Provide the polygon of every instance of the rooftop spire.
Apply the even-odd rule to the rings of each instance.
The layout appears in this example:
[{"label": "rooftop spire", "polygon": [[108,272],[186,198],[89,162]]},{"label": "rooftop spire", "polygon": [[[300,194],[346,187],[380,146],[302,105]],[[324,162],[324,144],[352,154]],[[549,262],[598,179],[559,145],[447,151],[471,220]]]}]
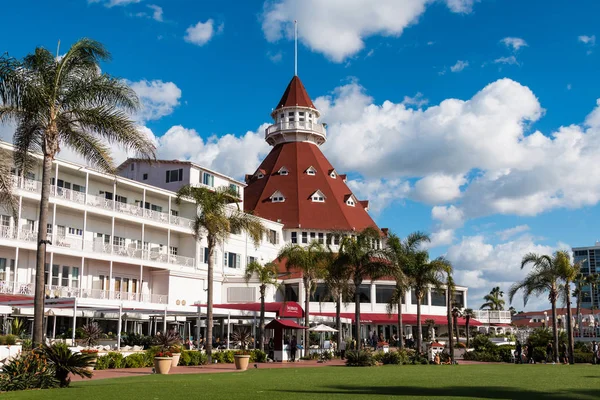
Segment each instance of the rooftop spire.
[{"label": "rooftop spire", "polygon": [[297,25],[297,20],[294,20],[294,37],[295,55],[294,74],[294,76],[298,76],[297,67],[298,52],[297,49],[297,38],[298,34]]}]

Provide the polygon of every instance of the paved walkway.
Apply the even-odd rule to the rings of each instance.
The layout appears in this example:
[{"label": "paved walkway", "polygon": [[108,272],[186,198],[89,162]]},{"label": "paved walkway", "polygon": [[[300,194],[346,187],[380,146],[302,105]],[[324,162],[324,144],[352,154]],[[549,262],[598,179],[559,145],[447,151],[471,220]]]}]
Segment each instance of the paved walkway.
[{"label": "paved walkway", "polygon": [[[236,370],[234,364],[211,364],[213,365],[195,366],[181,366],[170,369],[170,374],[188,374],[211,373],[240,372]],[[344,365],[344,361],[337,359],[324,363],[320,363],[314,360],[308,361],[301,361],[293,363],[267,363],[249,364],[249,369],[254,368],[254,364],[260,369],[293,368],[336,366]],[[92,379],[96,380],[99,379],[152,375],[152,367],[146,368],[111,369],[95,371]],[[73,376],[72,381],[86,380],[79,377]]]}]

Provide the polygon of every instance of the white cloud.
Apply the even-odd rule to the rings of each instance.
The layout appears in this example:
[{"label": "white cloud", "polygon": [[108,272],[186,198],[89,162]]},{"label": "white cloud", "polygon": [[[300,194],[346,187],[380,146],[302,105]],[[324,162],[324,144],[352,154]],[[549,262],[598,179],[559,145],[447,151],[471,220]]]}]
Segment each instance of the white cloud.
[{"label": "white cloud", "polygon": [[459,72],[466,68],[469,64],[469,62],[467,61],[458,60],[454,65],[450,67],[451,72]]},{"label": "white cloud", "polygon": [[[513,283],[523,278],[529,272],[527,268],[521,271],[521,261],[523,256],[530,252],[541,254],[551,254],[558,249],[564,246],[559,243],[555,246],[542,245],[533,241],[528,235],[518,239],[496,245],[488,244],[482,235],[477,236],[463,237],[461,241],[448,249],[446,256],[452,263],[455,270],[454,274],[456,283],[460,285],[465,285],[469,287],[469,307],[476,309],[483,303],[483,296],[489,292],[493,287],[498,286],[504,291],[507,309],[509,305],[507,294],[510,287]],[[547,306],[547,296],[543,295],[537,298],[533,296],[528,303],[527,309],[534,309]],[[522,293],[517,293],[513,302],[516,309],[523,309]]]},{"label": "white cloud", "polygon": [[[405,28],[416,23],[431,1],[427,0],[382,0],[374,1],[368,0],[334,1],[306,0],[300,3],[296,0],[277,0],[265,3],[262,19],[262,28],[268,42],[275,42],[283,38],[293,39],[294,20],[298,20],[298,33],[301,41],[314,51],[322,53],[335,62],[341,62],[363,49],[365,38],[377,35],[399,37]],[[456,13],[469,13],[472,9],[474,0],[444,0],[449,9]]]},{"label": "white cloud", "polygon": [[515,65],[519,65],[518,61],[515,56],[509,56],[507,57],[501,57],[494,60],[494,64],[502,64]]},{"label": "white cloud", "polygon": [[415,183],[411,198],[423,202],[433,204],[447,203],[458,199],[461,195],[460,187],[466,183],[466,179],[461,175],[448,175],[440,173],[433,173],[422,178]]},{"label": "white cloud", "polygon": [[150,81],[144,80],[136,82],[128,82],[130,86],[137,94],[142,104],[142,108],[136,118],[142,123],[151,120],[155,120],[172,113],[175,107],[179,106],[179,101],[181,97],[181,91],[174,82],[164,82],[160,80],[154,80]]},{"label": "white cloud", "polygon": [[224,23],[220,24],[215,31],[214,23],[214,19],[209,19],[204,23],[200,21],[195,25],[188,27],[184,39],[187,42],[195,44],[199,46],[203,46],[216,34],[222,33],[224,29]]},{"label": "white cloud", "polygon": [[429,100],[426,98],[424,96],[421,92],[417,92],[415,96],[414,97],[404,96],[402,103],[403,104],[407,106],[414,106],[418,108],[420,108],[428,104]]},{"label": "white cloud", "polygon": [[582,35],[578,37],[578,41],[590,46],[595,46],[596,42],[596,36],[594,35],[589,36],[585,35]]},{"label": "white cloud", "polygon": [[89,5],[90,4],[97,3],[101,3],[106,7],[110,8],[116,6],[126,6],[130,4],[133,4],[138,3],[142,0],[88,0]]},{"label": "white cloud", "polygon": [[527,225],[518,225],[518,226],[500,231],[496,232],[496,234],[500,239],[504,241],[514,236],[519,234],[530,230],[530,227]]},{"label": "white cloud", "polygon": [[529,45],[522,38],[512,37],[506,37],[502,39],[501,38],[501,42],[507,47],[510,48],[515,51],[518,51],[521,47],[525,47]]},{"label": "white cloud", "polygon": [[437,247],[450,245],[454,240],[455,237],[453,229],[441,229],[431,233],[430,237],[431,241],[423,246],[428,249],[436,248]]},{"label": "white cloud", "polygon": [[152,18],[157,21],[159,22],[163,22],[163,11],[162,7],[155,5],[148,5],[149,8],[153,10]]},{"label": "white cloud", "polygon": [[369,209],[373,214],[377,214],[393,202],[406,197],[410,190],[410,186],[408,182],[397,179],[391,180],[349,180],[348,185],[355,195],[361,200],[370,200]]},{"label": "white cloud", "polygon": [[283,56],[281,51],[274,53],[273,53],[269,51],[267,53],[267,57],[270,58],[268,59],[274,63],[278,63],[282,61],[282,58]]},{"label": "white cloud", "polygon": [[449,206],[436,206],[432,208],[431,215],[433,220],[439,221],[441,227],[447,229],[456,229],[462,227],[464,220],[464,213],[461,209],[454,206],[453,204]]}]

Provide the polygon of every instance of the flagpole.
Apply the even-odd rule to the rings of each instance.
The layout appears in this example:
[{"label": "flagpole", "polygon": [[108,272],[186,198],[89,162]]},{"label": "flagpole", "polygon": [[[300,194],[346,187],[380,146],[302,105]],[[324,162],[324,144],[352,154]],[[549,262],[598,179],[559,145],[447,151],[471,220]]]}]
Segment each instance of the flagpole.
[{"label": "flagpole", "polygon": [[297,44],[297,38],[298,34],[297,27],[297,20],[294,20],[294,28],[295,54],[295,62],[294,69],[295,67],[294,74],[296,77],[297,75],[297,59],[298,55]]}]

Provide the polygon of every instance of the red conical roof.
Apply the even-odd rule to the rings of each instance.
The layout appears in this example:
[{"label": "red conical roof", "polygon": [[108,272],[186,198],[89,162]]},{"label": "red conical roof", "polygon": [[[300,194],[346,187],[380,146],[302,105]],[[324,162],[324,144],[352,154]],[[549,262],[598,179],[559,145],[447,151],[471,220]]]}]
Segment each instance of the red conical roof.
[{"label": "red conical roof", "polygon": [[[286,142],[275,146],[258,168],[265,171],[263,178],[251,177],[244,192],[244,208],[263,218],[284,223],[284,228],[291,229],[296,228],[325,230],[360,231],[368,227],[377,227],[366,209],[366,202],[356,202],[353,206],[346,203],[352,192],[339,174],[332,177],[329,171],[334,169],[317,145],[306,142]],[[324,202],[312,202],[311,197],[318,189],[325,198]],[[282,202],[272,202],[270,198],[275,192],[280,192],[286,199]],[[316,171],[314,175],[310,175],[305,172],[311,167]],[[283,175],[278,173],[283,166],[289,172]]]},{"label": "red conical roof", "polygon": [[316,109],[299,77],[298,76],[294,76],[288,85],[276,108],[277,109],[285,107],[292,107],[297,106],[304,107],[308,107]]}]

